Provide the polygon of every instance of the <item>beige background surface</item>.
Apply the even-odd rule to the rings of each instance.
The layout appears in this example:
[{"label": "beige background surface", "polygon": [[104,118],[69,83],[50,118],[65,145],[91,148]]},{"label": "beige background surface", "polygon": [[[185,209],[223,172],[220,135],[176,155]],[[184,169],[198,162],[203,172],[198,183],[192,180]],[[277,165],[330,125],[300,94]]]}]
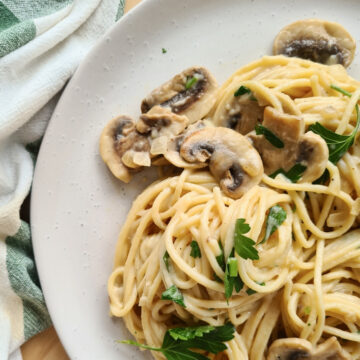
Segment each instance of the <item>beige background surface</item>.
[{"label": "beige background surface", "polygon": [[[21,349],[24,360],[68,360],[69,358],[66,353],[55,331],[54,327],[51,328],[39,334],[31,339],[22,346]],[[126,0],[125,12],[129,11],[132,8],[142,0]]]}]

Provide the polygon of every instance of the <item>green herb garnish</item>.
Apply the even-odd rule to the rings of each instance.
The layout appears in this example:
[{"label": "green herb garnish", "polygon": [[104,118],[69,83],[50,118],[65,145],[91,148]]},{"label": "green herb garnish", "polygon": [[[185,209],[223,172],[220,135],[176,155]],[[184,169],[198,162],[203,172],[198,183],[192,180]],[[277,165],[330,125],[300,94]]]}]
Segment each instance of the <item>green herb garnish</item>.
[{"label": "green herb garnish", "polygon": [[191,249],[192,247],[190,255],[194,258],[201,258],[201,252],[198,244],[197,241],[194,240],[190,243]]},{"label": "green herb garnish", "polygon": [[250,94],[251,92],[251,90],[247,87],[242,85],[235,91],[234,96],[236,97],[246,94]]},{"label": "green herb garnish", "polygon": [[274,134],[274,133],[264,126],[260,124],[257,124],[255,127],[256,134],[259,135],[264,135],[265,139],[277,148],[283,148],[284,146],[284,144],[282,140]]},{"label": "green herb garnish", "polygon": [[286,177],[292,182],[295,183],[300,179],[307,168],[307,167],[303,165],[301,163],[297,163],[287,172],[281,168],[277,170],[273,173],[269,175],[269,177],[274,178],[279,174],[281,173],[282,174]]},{"label": "green herb garnish", "polygon": [[194,86],[197,83],[198,79],[198,78],[194,76],[192,77],[188,77],[185,85],[185,89],[187,90]]},{"label": "green herb garnish", "polygon": [[178,288],[174,285],[173,285],[170,287],[162,293],[161,300],[170,300],[180,305],[185,308],[186,308],[184,301],[184,298],[182,294]]},{"label": "green herb garnish", "polygon": [[322,185],[326,183],[329,180],[330,174],[328,170],[329,169],[325,169],[325,170],[321,176],[317,179],[312,182],[312,184],[318,184]]},{"label": "green herb garnish", "polygon": [[304,312],[307,316],[308,315],[311,313],[311,307],[307,306],[304,308]]},{"label": "green herb garnish", "polygon": [[[360,125],[359,107],[357,103],[355,106],[357,117],[357,121],[356,125],[354,129],[350,135],[341,135],[334,132],[326,128],[318,122],[310,126],[308,129],[319,135],[325,140],[328,146],[329,152],[329,159],[332,163],[336,164],[348,150],[353,144]],[[353,95],[345,90],[335,85],[331,85],[331,88],[341,93],[346,96],[350,97]]]},{"label": "green herb garnish", "polygon": [[344,89],[333,84],[331,84],[330,87],[335,90],[341,93],[346,96],[351,97],[352,95],[352,94]]},{"label": "green herb garnish", "polygon": [[277,205],[271,207],[266,221],[266,228],[265,235],[263,239],[260,243],[263,243],[268,240],[268,239],[278,228],[285,220],[287,216],[286,212],[281,206]]},{"label": "green herb garnish", "polygon": [[242,289],[243,285],[243,283],[238,273],[238,269],[237,268],[238,262],[236,258],[234,256],[234,249],[233,249],[227,261],[224,280],[225,296],[227,300],[230,298],[233,292],[234,286],[237,293],[238,292]]},{"label": "green herb garnish", "polygon": [[250,231],[250,226],[245,223],[245,219],[241,218],[236,220],[234,238],[235,249],[238,255],[245,259],[259,260],[258,250],[253,246],[257,243],[251,239],[243,235]]},{"label": "green herb garnish", "polygon": [[162,52],[163,54],[167,53],[167,50],[164,48],[162,48]]},{"label": "green herb garnish", "polygon": [[[249,287],[246,291],[247,294],[250,295],[257,293],[256,291],[250,288]],[[264,286],[265,286],[265,282],[257,282],[259,285]]]},{"label": "green herb garnish", "polygon": [[221,242],[220,239],[218,243],[219,245],[220,251],[221,251],[220,255],[216,256],[216,259],[219,265],[224,272],[225,270],[225,259],[223,247]]},{"label": "green herb garnish", "polygon": [[341,135],[334,132],[326,128],[318,122],[310,126],[308,129],[319,135],[325,140],[328,146],[329,152],[329,159],[332,163],[336,164],[348,150],[353,144],[360,125],[360,120],[359,107],[356,103],[357,122],[354,129],[350,135]]},{"label": "green herb garnish", "polygon": [[169,271],[169,267],[170,263],[169,264],[170,257],[168,252],[166,250],[163,256],[163,260],[166,267],[167,271]]},{"label": "green herb garnish", "polygon": [[157,348],[135,342],[131,340],[123,341],[119,341],[122,343],[137,346],[146,349],[160,352],[165,356],[167,360],[208,360],[209,358],[197,352],[193,351],[189,349],[198,349],[206,351],[213,354],[216,354],[227,349],[227,345],[223,343],[232,340],[234,337],[235,328],[230,322],[222,326],[206,326],[182,328],[176,328],[168,330],[165,334],[161,348]]}]

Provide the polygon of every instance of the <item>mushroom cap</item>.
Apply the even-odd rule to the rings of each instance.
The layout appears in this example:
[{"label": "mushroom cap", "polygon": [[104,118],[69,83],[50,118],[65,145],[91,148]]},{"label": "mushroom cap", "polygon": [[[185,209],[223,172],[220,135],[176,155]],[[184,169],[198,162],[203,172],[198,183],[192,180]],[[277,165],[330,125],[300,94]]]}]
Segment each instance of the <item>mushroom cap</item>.
[{"label": "mushroom cap", "polygon": [[224,95],[216,109],[216,110],[213,116],[213,121],[216,126],[231,128],[244,136],[253,130],[258,122],[262,122],[263,118],[264,106],[262,106],[254,95],[246,93],[240,96],[234,96],[235,91],[240,87],[239,83],[235,86],[232,86],[230,90]]},{"label": "mushroom cap", "polygon": [[311,343],[305,339],[295,338],[276,339],[271,345],[268,352],[267,360],[300,360],[304,359],[311,360],[350,360],[351,358],[349,354],[343,349],[335,337],[331,337],[321,344],[314,348]]},{"label": "mushroom cap", "polygon": [[327,164],[329,154],[326,142],[318,135],[310,131],[305,134],[305,125],[302,117],[301,117],[280,112],[269,106],[264,109],[264,116],[263,125],[283,141],[284,147],[280,149],[274,146],[262,135],[256,135],[251,132],[248,136],[252,141],[256,149],[258,150],[263,162],[266,174],[271,174],[280,169],[287,171],[291,169],[297,162],[307,167],[299,182],[312,182],[321,176],[325,169]]},{"label": "mushroom cap", "polygon": [[218,181],[223,192],[228,196],[234,198],[239,198],[252,187],[258,184],[261,180],[263,173],[263,167],[261,159],[257,151],[252,147],[250,143],[245,137],[231,129],[220,127],[209,127],[194,132],[187,137],[181,145],[180,154],[186,161],[193,163],[205,163],[209,162],[209,167],[210,171]]},{"label": "mushroom cap", "polygon": [[[142,113],[147,113],[150,109],[156,105],[169,109],[175,114],[184,115],[188,118],[191,123],[201,119],[207,114],[215,102],[217,90],[218,86],[216,80],[206,68],[202,67],[191,67],[178,74],[171,79],[152,91],[142,102],[141,107]],[[193,82],[189,82],[192,78],[196,78]]]},{"label": "mushroom cap", "polygon": [[150,166],[150,158],[149,153],[150,145],[147,138],[136,131],[134,122],[129,116],[122,115],[111,120],[105,127],[102,132],[100,139],[100,154],[103,160],[107,165],[114,176],[126,183],[130,181],[131,177],[130,168],[138,168],[142,166]]},{"label": "mushroom cap", "polygon": [[274,40],[273,51],[274,55],[282,54],[289,56],[294,56],[329,65],[336,64],[341,64],[345,67],[349,66],[353,59],[356,46],[356,42],[346,29],[341,25],[335,22],[331,22],[318,19],[307,19],[297,21],[288,25],[282,29]]},{"label": "mushroom cap", "polygon": [[170,111],[169,109],[156,105],[147,113],[141,115],[140,118],[136,124],[136,129],[141,133],[148,134],[151,144],[151,148],[150,152],[151,156],[162,155],[167,152],[168,142],[173,138],[183,132],[189,123],[187,116],[178,115]]},{"label": "mushroom cap", "polygon": [[166,148],[163,152],[165,158],[172,164],[177,167],[184,168],[189,168],[193,169],[202,168],[207,166],[207,164],[201,163],[190,163],[184,160],[180,155],[180,149],[183,142],[185,138],[194,132],[198,130],[208,126],[212,126],[212,124],[206,121],[201,120],[188,126],[185,131],[177,136],[172,138],[166,142],[167,143],[162,145]]}]

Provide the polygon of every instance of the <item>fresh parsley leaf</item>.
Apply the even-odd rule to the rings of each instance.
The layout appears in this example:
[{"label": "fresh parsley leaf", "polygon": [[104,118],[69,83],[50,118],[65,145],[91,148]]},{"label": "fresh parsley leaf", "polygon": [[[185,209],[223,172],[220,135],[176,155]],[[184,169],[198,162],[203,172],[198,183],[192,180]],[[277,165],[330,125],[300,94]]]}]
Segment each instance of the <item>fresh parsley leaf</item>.
[{"label": "fresh parsley leaf", "polygon": [[[250,295],[257,293],[256,291],[250,288],[249,287],[246,291],[247,294]],[[265,286],[265,282],[260,282],[260,283],[258,282],[259,285],[264,286]]]},{"label": "fresh parsley leaf", "polygon": [[197,337],[202,337],[204,333],[208,333],[216,329],[214,328],[216,327],[208,325],[210,326],[189,327],[185,328],[179,328],[169,329],[168,331],[171,336],[174,340],[179,340],[179,339],[184,341],[193,339]]},{"label": "fresh parsley leaf", "polygon": [[233,290],[235,286],[236,293],[237,292],[238,292],[242,289],[243,285],[243,283],[238,273],[238,262],[236,258],[234,256],[234,249],[233,249],[227,261],[227,262],[224,279],[225,296],[227,300],[232,296]]},{"label": "fresh parsley leaf", "polygon": [[213,274],[214,280],[220,283],[223,283],[223,280],[214,272]]},{"label": "fresh parsley leaf", "polygon": [[225,270],[225,259],[223,247],[221,242],[219,239],[219,247],[221,252],[220,255],[216,256],[216,259],[219,265],[222,269],[224,272]]},{"label": "fresh parsley leaf", "polygon": [[169,264],[170,257],[168,252],[166,250],[163,256],[163,260],[166,267],[167,271],[169,271],[169,267],[170,263]]},{"label": "fresh parsley leaf", "polygon": [[331,84],[330,87],[335,90],[341,93],[346,96],[351,97],[352,95],[352,94],[344,89],[333,84]]},{"label": "fresh parsley leaf", "polygon": [[325,169],[325,170],[321,176],[317,179],[312,182],[312,184],[317,184],[324,185],[329,179],[330,175],[328,169]]},{"label": "fresh parsley leaf", "polygon": [[131,340],[125,341],[120,341],[120,343],[128,344],[144,348],[149,350],[161,352],[168,360],[208,360],[209,358],[199,353],[189,350],[192,349],[198,349],[206,351],[213,354],[216,354],[227,349],[227,347],[224,342],[232,340],[234,337],[235,327],[230,323],[224,324],[226,325],[216,327],[210,326],[206,326],[170,329],[165,334],[161,348],[157,348],[141,344]]},{"label": "fresh parsley leaf", "polygon": [[265,235],[263,239],[260,243],[263,243],[268,240],[268,239],[277,229],[285,220],[287,216],[286,212],[281,206],[277,205],[276,205],[272,207],[271,207],[267,218]]},{"label": "fresh parsley leaf", "polygon": [[201,258],[201,252],[198,244],[197,241],[193,240],[190,244],[190,245],[192,249],[190,255],[194,258]]},{"label": "fresh parsley leaf", "polygon": [[304,312],[307,316],[308,315],[311,313],[311,307],[307,306],[304,308]]},{"label": "fresh parsley leaf", "polygon": [[360,125],[360,120],[359,107],[357,103],[355,107],[357,115],[357,121],[356,125],[354,129],[350,135],[341,135],[334,132],[326,128],[318,122],[310,126],[308,129],[319,135],[325,140],[328,146],[329,152],[329,159],[332,163],[336,164],[348,150],[353,144]]},{"label": "fresh parsley leaf", "polygon": [[162,52],[163,54],[167,53],[167,50],[164,48],[162,48]]},{"label": "fresh parsley leaf", "polygon": [[270,130],[264,126],[260,124],[257,124],[255,127],[256,134],[259,135],[264,135],[265,139],[277,148],[283,148],[284,146],[284,144],[282,140],[278,137]]},{"label": "fresh parsley leaf", "polygon": [[249,95],[251,92],[251,90],[247,87],[242,85],[235,91],[234,96],[237,97],[248,93]]},{"label": "fresh parsley leaf", "polygon": [[245,219],[241,218],[236,220],[234,238],[235,249],[238,255],[245,259],[259,260],[258,250],[253,246],[257,243],[251,239],[243,235],[250,231],[250,226],[245,223]]},{"label": "fresh parsley leaf", "polygon": [[237,277],[234,278],[234,286],[237,293],[241,291],[244,285],[243,281],[241,279],[239,274],[238,273]]},{"label": "fresh parsley leaf", "polygon": [[174,285],[173,285],[170,287],[162,293],[161,299],[164,300],[171,300],[185,308],[186,308],[183,296],[179,289]]},{"label": "fresh parsley leaf", "polygon": [[189,89],[197,83],[198,79],[198,78],[194,76],[192,77],[188,77],[185,85],[185,89],[187,90]]},{"label": "fresh parsley leaf", "polygon": [[228,258],[229,276],[232,277],[236,277],[238,273],[238,260],[234,257],[230,257]]},{"label": "fresh parsley leaf", "polygon": [[297,163],[287,172],[281,168],[277,170],[273,173],[269,175],[269,177],[274,178],[279,174],[281,173],[282,174],[290,180],[291,182],[296,183],[301,177],[307,168],[307,167],[303,165],[301,163]]}]

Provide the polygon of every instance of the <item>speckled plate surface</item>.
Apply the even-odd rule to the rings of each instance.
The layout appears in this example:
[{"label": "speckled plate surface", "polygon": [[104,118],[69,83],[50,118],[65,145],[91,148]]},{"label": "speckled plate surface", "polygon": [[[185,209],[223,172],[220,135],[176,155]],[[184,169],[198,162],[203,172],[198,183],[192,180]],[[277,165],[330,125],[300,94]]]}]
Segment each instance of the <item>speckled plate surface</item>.
[{"label": "speckled plate surface", "polygon": [[[106,282],[112,268],[114,251],[117,235],[134,198],[152,178],[152,174],[140,174],[127,186],[114,179],[100,159],[98,148],[99,135],[106,122],[122,112],[135,117],[140,113],[140,102],[148,92],[188,66],[201,65],[208,67],[221,83],[237,68],[265,54],[270,54],[273,38],[284,25],[301,18],[317,17],[342,23],[356,39],[360,40],[360,2],[356,0],[332,0],[315,2],[311,0],[146,0],[129,13],[100,41],[83,62],[65,90],[53,116],[45,136],[37,163],[32,195],[31,218],[36,260],[44,293],[54,324],[71,359],[105,360],[146,359],[151,357],[130,346],[117,344],[114,340],[130,338],[121,321],[109,318]],[[360,59],[357,54],[349,73],[360,79]],[[162,54],[162,48],[168,51]]]}]

